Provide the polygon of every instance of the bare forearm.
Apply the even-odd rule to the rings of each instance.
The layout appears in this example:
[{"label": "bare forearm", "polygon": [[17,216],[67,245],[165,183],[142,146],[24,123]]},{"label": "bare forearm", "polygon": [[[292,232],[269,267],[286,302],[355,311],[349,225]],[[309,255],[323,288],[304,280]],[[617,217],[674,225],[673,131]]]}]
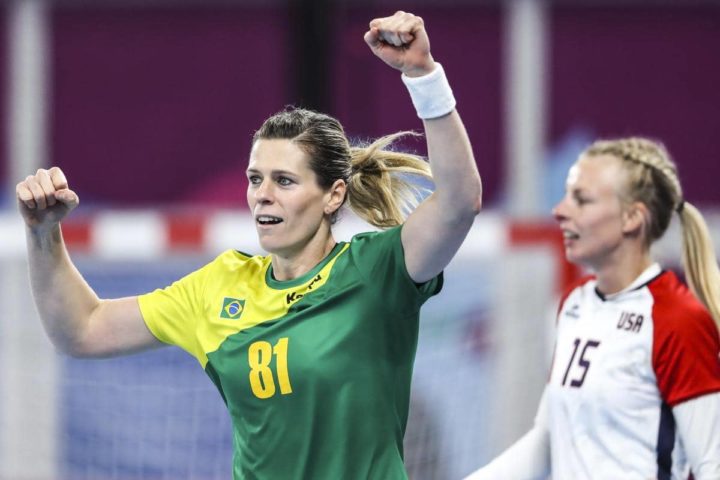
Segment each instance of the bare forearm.
[{"label": "bare forearm", "polygon": [[428,153],[434,180],[436,185],[435,194],[443,209],[448,215],[462,218],[466,216],[473,217],[480,210],[482,189],[480,178],[467,134],[460,117],[455,109],[450,114],[434,119],[424,120],[428,149]]},{"label": "bare forearm", "polygon": [[64,244],[60,227],[56,225],[48,231],[34,230],[29,227],[26,228],[26,235],[31,286],[36,306],[47,333],[56,347],[65,352],[72,353],[77,352],[77,345],[81,342],[93,311],[100,305],[100,300],[84,279],[71,261]]}]

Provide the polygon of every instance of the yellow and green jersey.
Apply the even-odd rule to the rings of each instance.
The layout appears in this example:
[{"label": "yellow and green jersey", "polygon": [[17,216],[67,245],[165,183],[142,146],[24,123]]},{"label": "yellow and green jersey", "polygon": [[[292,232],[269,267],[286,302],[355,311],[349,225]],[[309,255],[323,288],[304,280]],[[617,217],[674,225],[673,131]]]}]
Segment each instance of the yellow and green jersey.
[{"label": "yellow and green jersey", "polygon": [[348,243],[340,242],[324,260],[304,276],[288,281],[274,280],[270,256],[251,256],[229,250],[207,265],[165,288],[139,297],[139,304],[148,327],[160,341],[182,347],[197,359],[218,388],[232,416],[234,441],[234,479],[298,479],[331,480],[370,479],[392,480],[408,478],[403,465],[403,436],[407,420],[412,368],[417,342],[420,305],[441,289],[442,276],[420,285],[414,283],[407,273],[400,237],[401,226],[386,231],[358,234]]}]

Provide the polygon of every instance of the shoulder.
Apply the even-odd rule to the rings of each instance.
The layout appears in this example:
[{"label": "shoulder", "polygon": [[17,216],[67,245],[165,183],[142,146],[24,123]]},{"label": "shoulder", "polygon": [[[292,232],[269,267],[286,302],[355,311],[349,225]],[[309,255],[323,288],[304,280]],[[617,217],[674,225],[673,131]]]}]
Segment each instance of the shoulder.
[{"label": "shoulder", "polygon": [[384,230],[363,232],[357,234],[352,237],[349,243],[350,252],[355,255],[361,255],[367,259],[375,256],[384,257],[388,255],[401,254],[403,253],[401,237],[400,233],[402,226],[398,226]]},{"label": "shoulder", "polygon": [[664,335],[685,335],[708,334],[712,336],[717,336],[717,329],[713,320],[706,308],[694,295],[690,289],[671,271],[665,271],[647,284],[647,288],[653,299],[653,322],[655,326],[656,337]]},{"label": "shoulder", "polygon": [[205,270],[205,275],[210,283],[243,282],[251,282],[263,278],[263,275],[271,263],[271,256],[251,255],[235,250],[226,250],[200,270]]},{"label": "shoulder", "polygon": [[362,277],[373,284],[374,288],[387,292],[397,292],[404,291],[414,298],[420,298],[423,302],[429,297],[439,292],[442,287],[442,273],[428,281],[420,284],[414,282],[407,271],[401,236],[402,225],[383,230],[359,233],[352,238],[350,242],[348,261],[354,266]]},{"label": "shoulder", "polygon": [[259,256],[259,255],[252,256],[236,250],[226,250],[220,254],[208,263],[173,283],[173,285],[180,284],[189,285],[193,284],[199,287],[214,282],[224,282],[231,278],[236,279],[240,276],[250,278],[254,277],[265,269],[270,262],[270,257]]},{"label": "shoulder", "polygon": [[397,238],[399,242],[402,225],[382,230],[377,230],[362,232],[354,235],[350,241],[351,245],[388,241],[392,241],[393,238]]},{"label": "shoulder", "polygon": [[680,402],[708,393],[720,390],[720,339],[716,324],[708,312],[687,287],[671,272],[664,272],[649,283],[647,287],[653,299],[652,315],[653,325],[652,363],[656,375],[658,386],[666,402],[672,406]]},{"label": "shoulder", "polygon": [[586,275],[576,280],[572,283],[570,285],[562,294],[558,306],[558,313],[561,311],[564,305],[569,298],[580,291],[585,288],[594,288],[595,276],[591,275]]},{"label": "shoulder", "polygon": [[236,250],[226,250],[215,258],[209,265],[213,265],[215,268],[219,268],[231,270],[244,269],[257,267],[261,267],[268,264],[271,261],[269,256],[252,255]]}]

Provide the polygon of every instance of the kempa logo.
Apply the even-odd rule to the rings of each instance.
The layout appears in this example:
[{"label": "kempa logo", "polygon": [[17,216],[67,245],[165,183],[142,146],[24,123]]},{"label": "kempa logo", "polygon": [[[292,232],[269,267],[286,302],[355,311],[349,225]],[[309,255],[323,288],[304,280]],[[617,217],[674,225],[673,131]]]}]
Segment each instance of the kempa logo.
[{"label": "kempa logo", "polygon": [[238,299],[229,297],[225,297],[223,301],[223,305],[220,314],[220,318],[233,319],[238,319],[241,315],[244,309],[245,300]]},{"label": "kempa logo", "polygon": [[[286,295],[286,304],[290,304],[302,298],[305,294],[298,293],[294,291]],[[322,279],[322,277],[319,273],[309,284],[307,287],[307,290],[312,290],[316,283]]]}]

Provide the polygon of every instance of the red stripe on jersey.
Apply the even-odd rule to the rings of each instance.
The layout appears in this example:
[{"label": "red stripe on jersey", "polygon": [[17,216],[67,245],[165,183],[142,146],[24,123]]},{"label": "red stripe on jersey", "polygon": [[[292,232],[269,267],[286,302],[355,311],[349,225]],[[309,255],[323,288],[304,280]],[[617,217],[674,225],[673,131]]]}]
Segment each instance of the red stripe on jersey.
[{"label": "red stripe on jersey", "polygon": [[679,281],[673,272],[665,272],[647,285],[654,299],[652,316],[654,327],[652,362],[660,392],[664,400],[671,406],[702,395],[720,391],[720,337],[717,327],[708,312],[687,287]]}]

